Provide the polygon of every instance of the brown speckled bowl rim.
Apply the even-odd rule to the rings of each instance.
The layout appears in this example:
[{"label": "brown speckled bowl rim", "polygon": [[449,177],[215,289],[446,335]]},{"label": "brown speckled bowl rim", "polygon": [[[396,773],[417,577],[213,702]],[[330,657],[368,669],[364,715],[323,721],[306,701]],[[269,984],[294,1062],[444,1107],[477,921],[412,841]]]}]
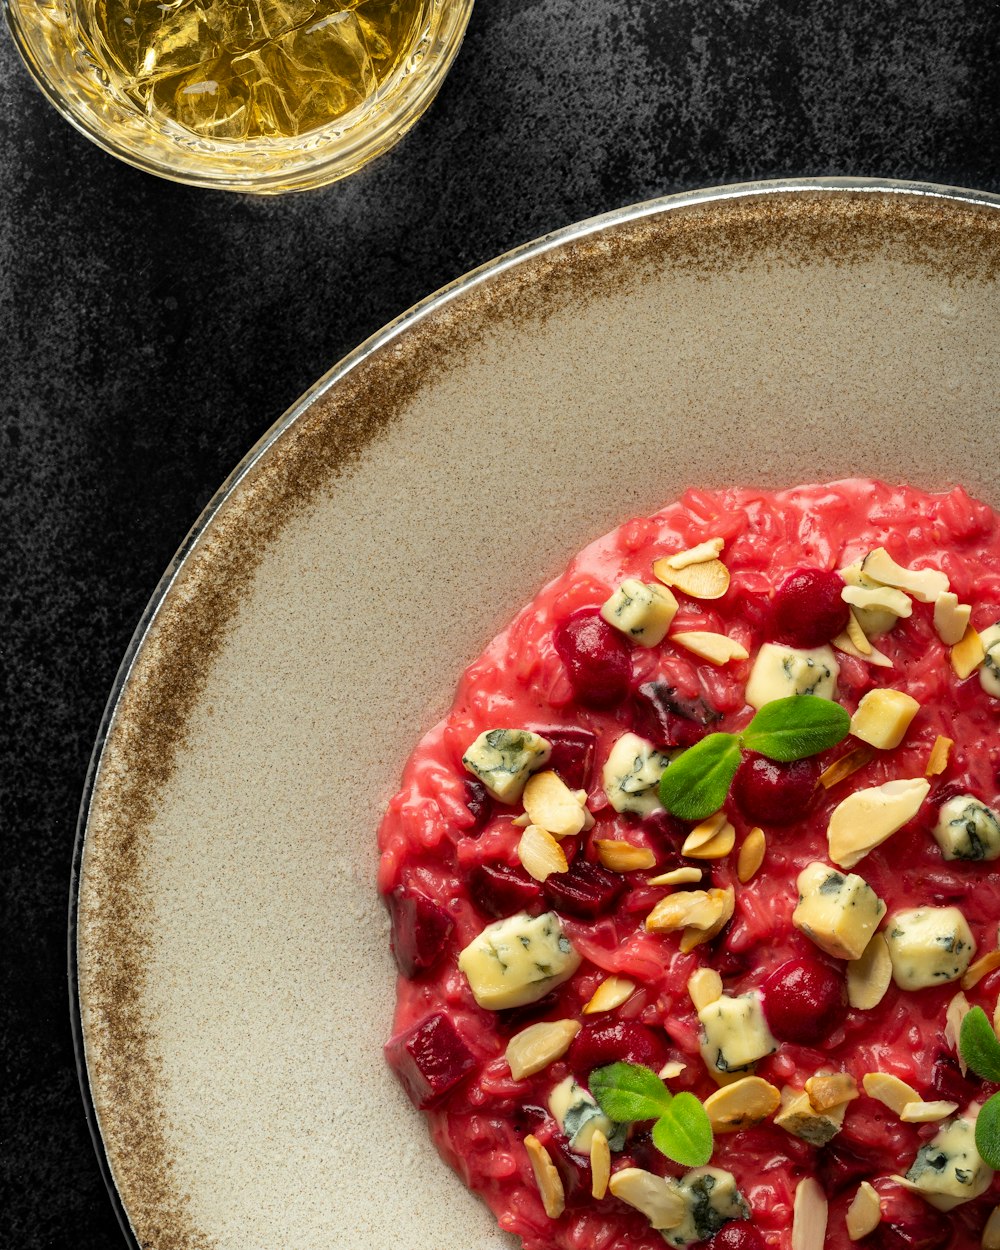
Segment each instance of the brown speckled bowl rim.
[{"label": "brown speckled bowl rim", "polygon": [[318,401],[367,360],[436,311],[506,271],[573,242],[649,218],[726,202],[776,197],[829,196],[833,198],[867,196],[939,202],[969,208],[1000,211],[1000,196],[986,192],[906,181],[832,177],[765,181],[695,190],[662,197],[590,218],[546,235],[509,252],[459,278],[406,311],[347,355],[298,399],[243,458],[204,508],[161,578],[142,615],[118,671],[103,714],[88,769],[77,824],[71,871],[68,936],[68,985],[72,1036],[85,1113],[101,1171],[127,1245],[141,1250],[114,1180],[97,1119],[87,1068],[80,1003],[77,937],[81,867],[88,823],[103,755],[117,710],[137,660],[172,585],[220,510],[236,495],[262,459]]}]

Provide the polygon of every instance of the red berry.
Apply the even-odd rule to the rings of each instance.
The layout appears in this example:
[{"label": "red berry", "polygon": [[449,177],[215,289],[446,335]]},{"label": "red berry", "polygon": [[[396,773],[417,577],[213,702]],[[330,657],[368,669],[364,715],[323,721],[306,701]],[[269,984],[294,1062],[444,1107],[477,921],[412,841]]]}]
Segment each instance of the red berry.
[{"label": "red berry", "polygon": [[829,965],[816,958],[802,957],[791,959],[782,964],[762,982],[761,990],[764,1013],[772,1033],[778,1040],[805,1045],[814,1045],[829,1037],[844,1021],[848,1008],[845,982],[841,974]]},{"label": "red berry", "polygon": [[730,792],[731,798],[747,820],[763,825],[786,825],[802,819],[808,812],[816,796],[819,773],[819,764],[815,757],[807,759],[782,763],[771,760],[763,756],[750,754],[744,757],[735,773]]},{"label": "red berry", "polygon": [[596,1068],[620,1061],[643,1065],[657,1071],[668,1061],[668,1048],[665,1036],[638,1022],[621,1020],[596,1020],[585,1023],[571,1045],[568,1054],[569,1063],[574,1072],[585,1075]]},{"label": "red berry", "polygon": [[758,1231],[750,1224],[745,1221],[727,1223],[707,1244],[707,1250],[765,1250],[765,1244]]},{"label": "red berry", "polygon": [[533,912],[541,909],[542,899],[542,887],[521,869],[501,864],[483,864],[471,869],[468,878],[469,894],[476,907],[485,914],[502,919],[519,911]]},{"label": "red berry", "polygon": [[552,749],[546,768],[556,771],[570,789],[583,789],[588,788],[596,744],[596,736],[589,731],[577,729],[541,729],[540,734],[550,742]]},{"label": "red berry", "polygon": [[849,617],[849,608],[841,596],[845,583],[841,575],[834,571],[812,568],[799,568],[788,574],[777,587],[772,606],[771,631],[777,641],[801,648],[817,647],[828,642],[846,629]]},{"label": "red berry", "polygon": [[389,1040],[385,1048],[386,1057],[413,1103],[419,1109],[424,1109],[442,1097],[458,1084],[476,1063],[475,1057],[463,1041],[451,1019],[442,1013],[436,1013]]},{"label": "red berry", "polygon": [[611,910],[625,892],[628,883],[624,877],[600,865],[578,858],[572,864],[567,872],[550,874],[545,881],[543,887],[547,903],[556,910],[578,918],[592,919]]},{"label": "red berry", "polygon": [[631,652],[623,635],[591,609],[575,614],[557,626],[554,635],[555,650],[563,661],[576,697],[583,704],[597,708],[608,707],[622,700],[628,692],[632,674]]},{"label": "red berry", "polygon": [[434,966],[445,952],[445,944],[454,927],[454,920],[443,908],[422,893],[398,886],[388,898],[392,929],[391,947],[400,971],[409,978]]}]

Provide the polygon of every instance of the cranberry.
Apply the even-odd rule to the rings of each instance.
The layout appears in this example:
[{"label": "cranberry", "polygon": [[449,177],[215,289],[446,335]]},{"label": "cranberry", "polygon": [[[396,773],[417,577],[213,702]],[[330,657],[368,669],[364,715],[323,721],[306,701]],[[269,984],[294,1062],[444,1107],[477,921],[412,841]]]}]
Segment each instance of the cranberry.
[{"label": "cranberry", "polygon": [[624,877],[600,865],[578,858],[573,863],[567,872],[551,874],[544,883],[543,888],[547,903],[558,911],[584,919],[592,919],[611,910],[626,891],[628,883]]},{"label": "cranberry", "polygon": [[669,1058],[667,1042],[664,1035],[641,1023],[623,1020],[594,1020],[585,1023],[571,1045],[568,1054],[569,1065],[577,1073],[588,1073],[594,1069],[619,1061],[641,1064],[658,1071]]},{"label": "cranberry", "polygon": [[786,825],[802,819],[807,813],[815,800],[819,771],[818,762],[813,758],[783,763],[777,762],[760,755],[748,754],[740,763],[733,780],[730,792],[732,800],[747,819],[763,825]]},{"label": "cranberry", "polygon": [[843,977],[829,965],[816,958],[808,956],[788,960],[772,972],[762,983],[761,990],[764,1013],[772,1033],[778,1040],[812,1046],[828,1037],[843,1023],[848,1010],[846,987]]},{"label": "cranberry", "polygon": [[541,734],[551,743],[552,751],[546,767],[557,772],[571,790],[588,788],[596,744],[595,734],[579,729],[542,729]]},{"label": "cranberry", "polygon": [[392,929],[391,945],[399,970],[409,978],[434,966],[444,953],[446,942],[454,927],[454,920],[443,908],[422,893],[398,886],[388,898]]},{"label": "cranberry", "polygon": [[641,684],[633,696],[635,731],[661,745],[687,747],[693,745],[703,737],[712,723],[720,719],[720,714],[701,697],[687,699],[680,696],[675,688],[659,680]]},{"label": "cranberry", "polygon": [[498,918],[506,917],[520,911],[533,911],[539,908],[542,902],[542,888],[521,869],[501,864],[483,864],[471,869],[468,878],[469,894],[476,907],[485,914]]},{"label": "cranberry", "polygon": [[878,1228],[878,1250],[942,1250],[951,1243],[952,1227],[949,1218],[928,1205],[922,1198],[900,1187],[890,1180],[881,1177],[872,1183],[878,1192],[882,1208],[883,1221]]},{"label": "cranberry", "polygon": [[765,1250],[765,1244],[759,1233],[753,1226],[745,1221],[727,1223],[707,1244],[707,1250]]},{"label": "cranberry", "polygon": [[485,786],[480,782],[471,778],[464,780],[464,792],[466,805],[473,818],[473,825],[464,831],[466,836],[474,837],[481,833],[489,822],[493,811],[493,805],[491,797]]},{"label": "cranberry", "polygon": [[840,596],[846,583],[838,572],[814,568],[799,568],[788,574],[777,587],[772,606],[772,632],[777,640],[796,647],[809,648],[825,644],[846,629],[849,617],[849,607]]},{"label": "cranberry", "polygon": [[435,1013],[407,1030],[391,1038],[385,1048],[386,1057],[411,1100],[418,1109],[424,1109],[442,1097],[457,1085],[476,1064],[475,1057],[462,1039],[450,1018],[442,1013]]},{"label": "cranberry", "polygon": [[564,663],[576,697],[583,704],[597,708],[608,707],[622,700],[628,692],[632,674],[631,653],[625,638],[594,611],[586,610],[574,614],[556,628],[554,636],[555,649]]}]

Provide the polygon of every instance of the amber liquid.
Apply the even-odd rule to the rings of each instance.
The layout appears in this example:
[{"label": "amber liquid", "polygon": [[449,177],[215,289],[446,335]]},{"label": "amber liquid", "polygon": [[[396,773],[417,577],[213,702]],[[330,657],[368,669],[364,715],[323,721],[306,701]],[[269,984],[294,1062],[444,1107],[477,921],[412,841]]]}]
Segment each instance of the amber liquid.
[{"label": "amber liquid", "polygon": [[366,101],[408,55],[423,30],[429,0],[92,0],[78,0],[81,31],[89,52],[116,86],[148,114],[170,120],[199,136],[218,141],[301,136],[340,118]]}]

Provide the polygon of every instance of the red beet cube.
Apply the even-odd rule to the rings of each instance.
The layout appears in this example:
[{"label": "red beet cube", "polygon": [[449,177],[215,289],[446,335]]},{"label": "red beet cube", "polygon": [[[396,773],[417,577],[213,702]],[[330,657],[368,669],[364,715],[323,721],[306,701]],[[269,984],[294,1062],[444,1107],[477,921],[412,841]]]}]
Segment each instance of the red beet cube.
[{"label": "red beet cube", "polygon": [[628,883],[624,877],[600,865],[578,858],[572,864],[567,872],[551,874],[544,883],[543,887],[547,903],[557,911],[579,918],[592,919],[611,910],[626,891]]},{"label": "red beet cube", "polygon": [[447,941],[454,927],[454,920],[443,908],[422,893],[400,886],[393,891],[388,900],[392,927],[391,946],[400,971],[410,978],[434,966],[444,953]]},{"label": "red beet cube", "polygon": [[690,747],[705,736],[711,725],[721,717],[703,698],[683,698],[674,687],[658,680],[641,684],[633,696],[632,702],[634,726],[636,732],[662,746]]},{"label": "red beet cube", "polygon": [[573,1071],[586,1077],[592,1069],[620,1061],[643,1065],[658,1071],[667,1060],[669,1053],[668,1043],[664,1034],[638,1022],[622,1020],[593,1020],[585,1023],[571,1045],[567,1056]]},{"label": "red beet cube", "polygon": [[452,1021],[442,1013],[435,1013],[416,1025],[390,1039],[385,1048],[386,1057],[414,1105],[419,1109],[427,1108],[457,1086],[476,1065],[476,1059],[461,1037]]},{"label": "red beet cube", "polygon": [[542,887],[521,869],[501,864],[483,864],[472,869],[468,877],[469,894],[476,907],[485,914],[498,918],[503,918],[520,911],[527,911],[533,914],[541,909],[543,900]]},{"label": "red beet cube", "polygon": [[466,836],[473,837],[481,833],[489,822],[493,813],[493,803],[491,797],[483,784],[475,779],[467,778],[464,782],[465,803],[474,821],[472,826],[462,831]]},{"label": "red beet cube", "polygon": [[588,788],[596,743],[596,736],[588,731],[576,729],[541,729],[540,733],[551,743],[552,751],[546,767],[556,771],[569,788],[574,790]]},{"label": "red beet cube", "polygon": [[575,614],[559,624],[554,631],[553,640],[556,651],[562,660],[577,699],[586,706],[601,708],[610,707],[626,696],[632,676],[632,661],[629,647],[623,635],[606,622],[597,611],[587,609]]}]

